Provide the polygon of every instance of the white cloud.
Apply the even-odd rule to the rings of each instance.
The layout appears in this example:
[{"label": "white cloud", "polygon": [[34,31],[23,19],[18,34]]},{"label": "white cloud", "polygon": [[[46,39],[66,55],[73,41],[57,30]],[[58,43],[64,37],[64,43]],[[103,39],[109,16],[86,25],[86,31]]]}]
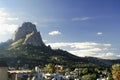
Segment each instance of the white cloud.
[{"label": "white cloud", "polygon": [[52,36],[56,35],[60,35],[62,33],[59,31],[52,31],[48,33],[48,34]]},{"label": "white cloud", "polygon": [[18,25],[12,24],[0,24],[0,42],[4,42],[8,40],[9,39],[11,39],[13,34],[16,29],[17,29]]},{"label": "white cloud", "polygon": [[16,29],[17,29],[18,25],[12,24],[0,24],[0,35],[12,34]]},{"label": "white cloud", "polygon": [[78,17],[77,18],[73,18],[72,21],[83,21],[92,19],[92,17],[81,17],[83,18]]},{"label": "white cloud", "polygon": [[7,16],[10,14],[6,13],[4,8],[0,8],[0,17]]},{"label": "white cloud", "polygon": [[97,55],[97,57],[100,57],[106,59],[119,59],[120,58],[119,54],[114,53],[110,52],[106,52],[108,53],[105,53]]},{"label": "white cloud", "polygon": [[37,25],[38,23],[37,22],[33,22],[33,24]]},{"label": "white cloud", "polygon": [[6,12],[4,8],[0,8],[0,23],[3,23],[7,21],[14,21],[19,19],[15,17],[10,17],[11,15],[7,12]]},{"label": "white cloud", "polygon": [[90,48],[88,49],[93,48],[100,47],[101,48],[110,47],[112,45],[110,44],[103,44],[91,42],[59,42],[57,43],[49,43],[53,48],[60,47],[64,47],[68,46],[72,48],[81,49],[85,49],[88,48],[86,49]]},{"label": "white cloud", "polygon": [[60,48],[64,50],[66,50],[71,53],[75,55],[83,57],[86,56],[99,57],[107,59],[108,58],[113,59],[118,58],[115,53],[109,52],[107,51],[110,51],[111,47],[111,44],[98,43],[92,42],[58,42],[56,43],[49,43],[46,45],[51,45],[52,48]]},{"label": "white cloud", "polygon": [[103,33],[102,32],[98,32],[97,35],[103,35]]},{"label": "white cloud", "polygon": [[[0,8],[0,43],[2,41],[3,42],[10,38],[15,30],[17,29],[18,25],[14,24],[10,24],[13,23],[10,21],[15,21],[19,19],[17,17],[13,17],[9,14],[11,13],[9,13],[4,9],[6,8]],[[9,24],[8,25],[8,23],[9,23]]]},{"label": "white cloud", "polygon": [[1,22],[10,21],[18,20],[18,18],[13,18],[7,17],[9,18],[5,17],[0,17],[0,20]]},{"label": "white cloud", "polygon": [[43,38],[43,42],[46,43],[47,41],[48,40],[44,40]]},{"label": "white cloud", "polygon": [[8,21],[14,21],[19,19],[17,18],[10,17],[10,14],[7,12],[6,12],[4,8],[0,8],[0,35],[4,35],[13,33],[16,29],[18,25],[14,24],[7,24]]}]

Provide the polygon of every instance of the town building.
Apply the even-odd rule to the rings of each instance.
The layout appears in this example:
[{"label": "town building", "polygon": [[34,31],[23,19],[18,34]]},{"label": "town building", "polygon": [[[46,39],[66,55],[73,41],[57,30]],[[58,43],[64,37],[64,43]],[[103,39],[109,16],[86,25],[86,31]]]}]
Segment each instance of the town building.
[{"label": "town building", "polygon": [[0,61],[0,80],[8,80],[8,68],[7,64],[3,61]]}]

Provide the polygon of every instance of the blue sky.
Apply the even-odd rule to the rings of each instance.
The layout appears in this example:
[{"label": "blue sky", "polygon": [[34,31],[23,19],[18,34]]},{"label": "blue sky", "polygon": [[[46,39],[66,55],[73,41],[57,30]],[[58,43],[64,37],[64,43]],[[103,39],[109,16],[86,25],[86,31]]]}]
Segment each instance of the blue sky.
[{"label": "blue sky", "polygon": [[45,41],[46,45],[50,45],[54,48],[60,48],[68,51],[72,53],[73,54],[80,56],[91,56],[105,58],[112,59],[116,59],[120,58],[120,46],[119,42],[120,40],[119,36],[120,32],[120,0],[0,0],[0,42],[3,42],[7,40],[12,37],[13,32],[24,22],[28,22],[28,21],[33,23],[36,24],[38,31],[40,31],[43,39]]}]

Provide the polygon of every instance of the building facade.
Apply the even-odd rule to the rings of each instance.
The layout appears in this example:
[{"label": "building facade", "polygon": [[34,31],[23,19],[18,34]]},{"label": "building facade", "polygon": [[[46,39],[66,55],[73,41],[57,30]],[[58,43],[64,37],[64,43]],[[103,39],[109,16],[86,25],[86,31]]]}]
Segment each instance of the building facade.
[{"label": "building facade", "polygon": [[2,61],[0,61],[0,80],[8,80],[8,67],[6,63]]}]

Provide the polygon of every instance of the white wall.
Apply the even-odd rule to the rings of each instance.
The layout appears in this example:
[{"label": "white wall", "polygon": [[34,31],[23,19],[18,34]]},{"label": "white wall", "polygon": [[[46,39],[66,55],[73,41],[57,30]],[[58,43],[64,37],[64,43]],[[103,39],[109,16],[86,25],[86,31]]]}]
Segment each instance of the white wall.
[{"label": "white wall", "polygon": [[8,68],[6,67],[0,67],[0,80],[8,80]]}]

